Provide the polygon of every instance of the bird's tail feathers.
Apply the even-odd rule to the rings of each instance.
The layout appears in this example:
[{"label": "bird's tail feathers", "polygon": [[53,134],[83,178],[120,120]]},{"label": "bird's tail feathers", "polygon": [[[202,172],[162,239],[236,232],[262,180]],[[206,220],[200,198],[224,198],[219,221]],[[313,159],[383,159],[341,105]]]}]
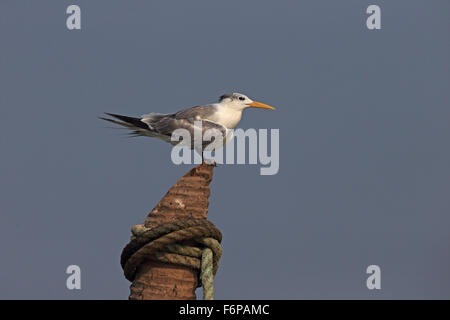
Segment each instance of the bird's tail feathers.
[{"label": "bird's tail feathers", "polygon": [[[113,119],[102,117],[98,117],[101,119],[121,126],[132,131],[129,134],[130,137],[146,136],[149,137],[155,137],[166,141],[170,141],[170,136],[162,135],[155,131],[151,125],[151,121],[157,121],[167,115],[161,114],[151,114],[151,116],[146,118],[137,118],[125,116],[109,113],[104,113],[117,119]],[[149,120],[145,122],[145,120]]]},{"label": "bird's tail feathers", "polygon": [[140,118],[138,118],[126,116],[116,114],[108,113],[104,113],[119,120],[121,121],[119,121],[112,119],[105,118],[101,118],[101,119],[117,124],[127,127],[133,128],[148,129],[149,129],[148,125],[146,123],[142,122]]},{"label": "bird's tail feathers", "polygon": [[145,123],[140,120],[142,119],[131,117],[109,113],[104,113],[117,119],[112,119],[103,117],[99,117],[100,119],[122,126],[128,129],[133,131],[129,133],[131,137],[145,136],[150,134],[151,128]]},{"label": "bird's tail feathers", "polygon": [[130,124],[125,122],[118,121],[116,120],[103,117],[99,117],[99,119],[100,119],[119,125],[127,128],[131,128],[134,127]]}]

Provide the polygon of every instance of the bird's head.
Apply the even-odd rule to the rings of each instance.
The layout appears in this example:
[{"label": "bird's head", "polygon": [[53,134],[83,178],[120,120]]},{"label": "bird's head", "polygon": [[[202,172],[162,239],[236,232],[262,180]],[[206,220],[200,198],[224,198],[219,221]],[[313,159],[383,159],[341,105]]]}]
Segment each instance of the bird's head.
[{"label": "bird's head", "polygon": [[255,108],[259,108],[275,110],[275,108],[266,104],[260,102],[254,101],[246,96],[246,95],[238,93],[233,93],[229,94],[226,94],[222,95],[219,99],[219,103],[222,104],[235,108],[239,110],[243,110],[250,107]]}]

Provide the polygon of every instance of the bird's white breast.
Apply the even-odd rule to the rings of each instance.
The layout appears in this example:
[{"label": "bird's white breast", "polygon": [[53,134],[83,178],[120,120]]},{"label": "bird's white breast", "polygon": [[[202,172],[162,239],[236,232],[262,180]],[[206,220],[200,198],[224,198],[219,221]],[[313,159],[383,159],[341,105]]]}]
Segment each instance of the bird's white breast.
[{"label": "bird's white breast", "polygon": [[224,126],[229,129],[231,129],[235,128],[241,119],[242,115],[242,110],[237,110],[233,108],[225,107],[219,107],[212,117],[211,116],[211,120],[216,122]]}]

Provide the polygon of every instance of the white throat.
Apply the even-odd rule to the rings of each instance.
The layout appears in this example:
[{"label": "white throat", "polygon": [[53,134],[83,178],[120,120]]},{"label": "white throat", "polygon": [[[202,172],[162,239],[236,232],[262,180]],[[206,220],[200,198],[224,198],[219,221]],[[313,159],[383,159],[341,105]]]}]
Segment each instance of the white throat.
[{"label": "white throat", "polygon": [[240,121],[242,116],[243,109],[246,109],[231,103],[217,103],[217,111],[214,116],[211,120],[216,122],[224,126],[229,129],[235,128]]}]

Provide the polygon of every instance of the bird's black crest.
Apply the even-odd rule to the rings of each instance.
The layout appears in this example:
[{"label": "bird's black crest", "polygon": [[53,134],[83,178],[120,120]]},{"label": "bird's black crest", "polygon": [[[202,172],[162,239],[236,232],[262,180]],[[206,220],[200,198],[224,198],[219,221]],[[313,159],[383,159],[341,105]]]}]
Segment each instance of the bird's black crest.
[{"label": "bird's black crest", "polygon": [[223,94],[225,95],[220,96],[219,101],[220,102],[224,99],[233,97],[233,94]]}]

